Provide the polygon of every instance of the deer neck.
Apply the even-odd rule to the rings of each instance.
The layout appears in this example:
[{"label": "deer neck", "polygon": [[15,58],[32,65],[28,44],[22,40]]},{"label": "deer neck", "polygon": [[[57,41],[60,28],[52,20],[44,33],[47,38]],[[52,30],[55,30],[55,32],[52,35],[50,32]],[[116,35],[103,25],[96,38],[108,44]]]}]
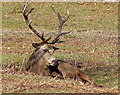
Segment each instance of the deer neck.
[{"label": "deer neck", "polygon": [[41,59],[42,57],[43,59],[43,57],[45,53],[45,52],[38,49],[36,49],[32,54],[29,59],[28,61],[28,65],[29,64],[33,65],[38,63]]}]

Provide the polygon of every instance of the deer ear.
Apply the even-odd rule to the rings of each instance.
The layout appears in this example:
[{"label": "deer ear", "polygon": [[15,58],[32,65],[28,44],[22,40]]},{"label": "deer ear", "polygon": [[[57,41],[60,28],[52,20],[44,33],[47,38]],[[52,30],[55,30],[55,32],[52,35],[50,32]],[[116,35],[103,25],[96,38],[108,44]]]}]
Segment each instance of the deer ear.
[{"label": "deer ear", "polygon": [[36,48],[41,45],[38,43],[32,43],[32,45],[35,49]]}]

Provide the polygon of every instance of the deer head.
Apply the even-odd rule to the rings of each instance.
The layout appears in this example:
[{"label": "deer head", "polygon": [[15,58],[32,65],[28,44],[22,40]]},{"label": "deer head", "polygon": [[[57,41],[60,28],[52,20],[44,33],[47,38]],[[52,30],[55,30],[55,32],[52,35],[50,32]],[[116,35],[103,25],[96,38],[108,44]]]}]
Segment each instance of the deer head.
[{"label": "deer head", "polygon": [[72,30],[68,32],[62,32],[62,27],[65,22],[69,19],[69,12],[67,9],[67,17],[65,18],[62,17],[59,13],[55,11],[54,7],[51,7],[53,11],[56,15],[58,17],[59,21],[58,31],[56,35],[53,39],[54,40],[50,41],[52,37],[51,35],[47,38],[44,37],[45,33],[43,32],[40,34],[37,30],[36,31],[32,25],[32,21],[29,21],[28,15],[35,9],[33,8],[29,9],[31,10],[26,10],[27,4],[25,4],[23,8],[23,14],[25,21],[28,26],[32,31],[36,35],[43,41],[39,43],[33,43],[32,45],[35,49],[36,47],[36,49],[31,56],[29,60],[30,65],[31,64],[34,64],[39,62],[41,61],[39,60],[43,60],[41,62],[46,63],[44,64],[50,65],[54,64],[53,61],[55,60],[54,53],[55,50],[58,50],[58,48],[54,46],[56,42],[57,43],[60,43],[64,41],[60,41],[60,37],[63,35],[70,33]]}]

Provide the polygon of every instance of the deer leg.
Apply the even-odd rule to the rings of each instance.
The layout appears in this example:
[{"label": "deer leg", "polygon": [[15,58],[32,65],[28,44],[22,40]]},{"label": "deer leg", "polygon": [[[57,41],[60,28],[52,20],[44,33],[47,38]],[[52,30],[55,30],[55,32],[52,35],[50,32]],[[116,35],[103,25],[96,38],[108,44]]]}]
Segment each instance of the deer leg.
[{"label": "deer leg", "polygon": [[100,85],[99,85],[94,82],[85,74],[81,71],[80,70],[76,72],[77,77],[78,77],[83,81],[86,83],[87,82],[88,82],[94,86],[97,87],[104,87]]},{"label": "deer leg", "polygon": [[80,84],[85,85],[83,84],[87,83],[82,80],[80,79],[78,80]]},{"label": "deer leg", "polygon": [[80,81],[84,83],[89,82],[90,84],[94,84],[93,83],[89,77],[81,71],[79,70],[77,71],[76,72],[76,77],[80,80],[82,80]]}]

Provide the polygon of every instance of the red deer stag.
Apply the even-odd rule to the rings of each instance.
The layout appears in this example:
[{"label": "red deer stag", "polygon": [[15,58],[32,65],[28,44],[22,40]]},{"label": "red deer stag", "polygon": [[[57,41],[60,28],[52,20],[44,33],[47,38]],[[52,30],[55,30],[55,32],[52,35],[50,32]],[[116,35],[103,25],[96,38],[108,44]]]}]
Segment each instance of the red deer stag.
[{"label": "red deer stag", "polygon": [[23,15],[26,22],[29,27],[42,41],[43,42],[38,43],[34,43],[32,44],[34,48],[36,48],[35,50],[30,57],[26,66],[26,70],[33,72],[37,74],[46,75],[50,75],[54,72],[56,72],[58,74],[62,75],[64,79],[76,79],[84,83],[88,82],[94,85],[94,86],[101,87],[103,87],[99,85],[94,82],[85,74],[78,68],[74,65],[72,65],[69,63],[65,61],[60,60],[56,60],[54,56],[54,51],[58,49],[58,48],[53,45],[56,43],[63,42],[58,40],[60,39],[59,37],[66,34],[70,33],[72,31],[66,32],[60,32],[62,31],[62,27],[64,24],[69,18],[69,13],[67,10],[67,14],[68,14],[66,18],[63,18],[59,13],[58,14],[52,6],[52,8],[54,12],[57,16],[59,20],[58,33],[54,39],[53,38],[52,42],[49,42],[51,38],[51,35],[49,38],[45,39],[44,35],[44,31],[41,36],[32,26],[31,23],[28,18],[28,15],[32,12],[34,8],[31,8],[31,9],[27,11],[26,9],[27,5],[24,5],[23,10]]},{"label": "red deer stag", "polygon": [[[54,60],[55,60],[54,53],[54,51],[58,49],[58,48],[53,45],[56,43],[57,43],[64,42],[59,40],[60,38],[60,36],[70,33],[72,30],[68,32],[61,32],[63,24],[69,19],[69,14],[67,11],[67,17],[63,19],[61,15],[58,13],[56,13],[58,17],[59,21],[58,33],[57,34],[54,39],[50,42],[51,38],[51,35],[49,38],[45,39],[44,35],[44,31],[40,36],[39,32],[36,31],[31,24],[31,22],[29,20],[28,15],[35,9],[33,8],[29,9],[31,10],[26,10],[27,4],[25,6],[24,4],[23,11],[22,10],[25,21],[28,26],[32,31],[33,32],[43,41],[39,43],[33,43],[32,46],[37,49],[35,49],[35,50],[30,57],[28,61],[26,66],[26,70],[29,71],[33,72],[37,74],[43,75],[47,75],[51,74],[51,70],[47,67],[51,65],[52,65]],[[54,10],[53,6],[52,9]]]}]

